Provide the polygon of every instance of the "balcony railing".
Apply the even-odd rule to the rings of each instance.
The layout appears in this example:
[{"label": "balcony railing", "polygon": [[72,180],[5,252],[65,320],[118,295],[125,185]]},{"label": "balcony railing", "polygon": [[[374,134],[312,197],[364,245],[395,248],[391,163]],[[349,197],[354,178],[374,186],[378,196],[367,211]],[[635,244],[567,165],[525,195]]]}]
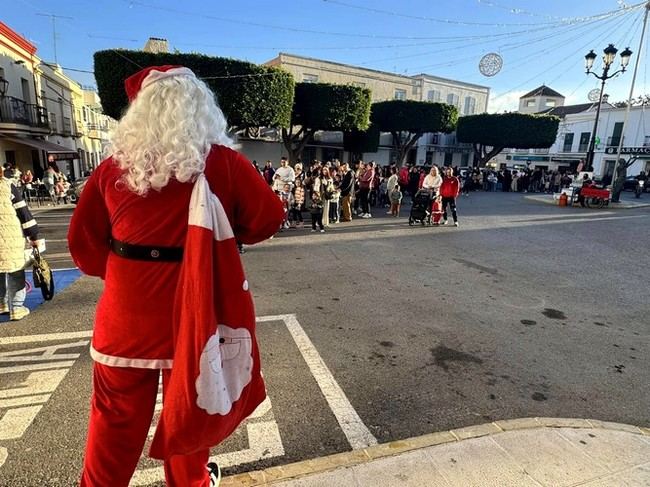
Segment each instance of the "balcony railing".
[{"label": "balcony railing", "polygon": [[587,143],[585,144],[580,144],[578,148],[578,152],[587,152],[588,150],[589,144]]},{"label": "balcony railing", "polygon": [[13,97],[5,96],[0,98],[0,123],[12,123],[25,125],[33,127],[45,128],[49,127],[47,112],[45,108],[34,104],[29,104],[22,100]]},{"label": "balcony railing", "polygon": [[537,148],[539,149],[534,149],[534,154],[541,155],[545,155],[549,154],[549,148]]}]

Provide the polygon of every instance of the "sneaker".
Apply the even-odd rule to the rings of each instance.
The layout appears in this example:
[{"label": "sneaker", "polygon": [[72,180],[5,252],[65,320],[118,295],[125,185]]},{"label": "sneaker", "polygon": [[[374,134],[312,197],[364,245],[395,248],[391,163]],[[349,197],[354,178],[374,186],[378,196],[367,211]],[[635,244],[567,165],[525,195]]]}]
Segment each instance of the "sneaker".
[{"label": "sneaker", "polygon": [[320,233],[325,233],[325,231],[326,230],[322,229],[321,228]]},{"label": "sneaker", "polygon": [[372,217],[372,215],[368,213],[364,214],[363,215],[362,213],[361,218],[367,219]]},{"label": "sneaker", "polygon": [[219,466],[213,462],[209,462],[207,468],[209,473],[210,481],[210,487],[217,487],[220,485],[221,477],[221,471]]},{"label": "sneaker", "polygon": [[22,306],[16,306],[10,314],[10,320],[13,321],[17,321],[22,319],[30,314],[30,310],[26,307]]},{"label": "sneaker", "polygon": [[448,221],[446,220],[445,219],[442,223],[442,225],[448,225]]},{"label": "sneaker", "polygon": [[458,222],[454,222],[454,226],[457,227],[459,227],[459,223]]},{"label": "sneaker", "polygon": [[311,232],[312,233],[316,232],[316,229],[312,229]]},{"label": "sneaker", "polygon": [[0,314],[7,314],[10,312],[8,304],[5,302],[0,302]]}]

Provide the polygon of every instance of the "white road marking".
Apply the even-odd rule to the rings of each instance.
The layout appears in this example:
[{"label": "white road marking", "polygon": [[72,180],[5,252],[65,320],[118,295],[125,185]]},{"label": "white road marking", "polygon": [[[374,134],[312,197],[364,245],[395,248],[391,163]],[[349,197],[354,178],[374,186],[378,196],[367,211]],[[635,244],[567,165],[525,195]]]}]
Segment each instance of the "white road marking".
[{"label": "white road marking", "polygon": [[[21,438],[33,422],[35,418],[74,364],[80,353],[56,353],[70,349],[87,348],[89,340],[79,340],[79,338],[88,338],[92,331],[61,333],[0,338],[0,346],[67,340],[77,340],[69,343],[57,343],[46,346],[0,352],[0,374],[31,373],[22,381],[12,387],[0,389],[0,409],[5,410],[0,420],[0,440],[11,440]],[[0,468],[8,457],[8,450],[0,445]],[[33,362],[29,364],[6,366],[5,363],[14,363],[16,362]]]},{"label": "white road marking", "polygon": [[20,438],[29,427],[42,407],[41,405],[37,406],[21,407],[7,410],[0,421],[0,440],[10,440]]},{"label": "white road marking", "polygon": [[298,321],[294,314],[287,315],[267,316],[256,319],[258,322],[277,321],[283,321],[286,325],[303,357],[337,420],[341,428],[353,449],[362,449],[372,445],[376,445],[378,441],[365,425],[334,378],[332,374]]},{"label": "white road marking", "polygon": [[[210,457],[210,461],[218,463],[222,468],[281,456],[285,454],[278,426],[274,419],[264,421],[248,422],[253,419],[259,419],[271,410],[271,402],[268,397],[244,423],[246,429],[248,448],[233,452],[229,452]],[[129,483],[131,487],[148,485],[159,482],[164,481],[164,468],[160,466],[137,470]],[[149,431],[149,440],[153,437],[157,424],[152,424]]]},{"label": "white road marking", "polygon": [[0,346],[5,345],[24,344],[22,343],[38,342],[51,341],[66,340],[91,337],[93,333],[92,330],[86,330],[84,331],[56,333],[48,334],[32,335],[0,338]]}]

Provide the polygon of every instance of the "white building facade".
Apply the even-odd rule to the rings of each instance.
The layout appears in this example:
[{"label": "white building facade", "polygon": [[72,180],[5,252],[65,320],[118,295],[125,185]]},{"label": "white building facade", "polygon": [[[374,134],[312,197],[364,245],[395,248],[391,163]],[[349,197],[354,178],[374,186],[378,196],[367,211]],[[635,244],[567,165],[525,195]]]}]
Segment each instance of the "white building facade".
[{"label": "white building facade", "polygon": [[[283,69],[291,73],[297,82],[316,82],[353,85],[370,89],[372,103],[396,99],[447,103],[456,106],[461,116],[487,112],[490,88],[482,86],[425,74],[408,76],[295,55],[280,53],[278,57],[264,64]],[[421,165],[443,165],[466,166],[472,163],[472,145],[458,143],[454,134],[424,134],[407,156],[406,163]],[[304,148],[302,161],[337,159],[348,160],[353,156],[343,150],[343,134],[339,132],[319,132],[314,137],[313,142]],[[240,138],[241,150],[252,160],[263,161],[268,159],[273,160],[288,154],[270,131],[268,138]],[[398,155],[392,146],[392,136],[386,133],[381,135],[378,152],[363,154],[363,160],[373,160],[382,166],[396,162]]]}]

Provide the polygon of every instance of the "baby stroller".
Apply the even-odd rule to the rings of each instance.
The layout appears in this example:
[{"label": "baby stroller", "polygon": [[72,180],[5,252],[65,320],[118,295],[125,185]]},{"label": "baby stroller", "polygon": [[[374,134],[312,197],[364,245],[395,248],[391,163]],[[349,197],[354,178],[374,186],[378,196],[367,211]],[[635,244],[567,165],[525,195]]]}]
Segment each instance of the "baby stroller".
[{"label": "baby stroller", "polygon": [[409,216],[409,225],[412,226],[419,222],[422,226],[431,225],[431,210],[433,197],[435,196],[430,190],[419,190],[415,195]]}]

